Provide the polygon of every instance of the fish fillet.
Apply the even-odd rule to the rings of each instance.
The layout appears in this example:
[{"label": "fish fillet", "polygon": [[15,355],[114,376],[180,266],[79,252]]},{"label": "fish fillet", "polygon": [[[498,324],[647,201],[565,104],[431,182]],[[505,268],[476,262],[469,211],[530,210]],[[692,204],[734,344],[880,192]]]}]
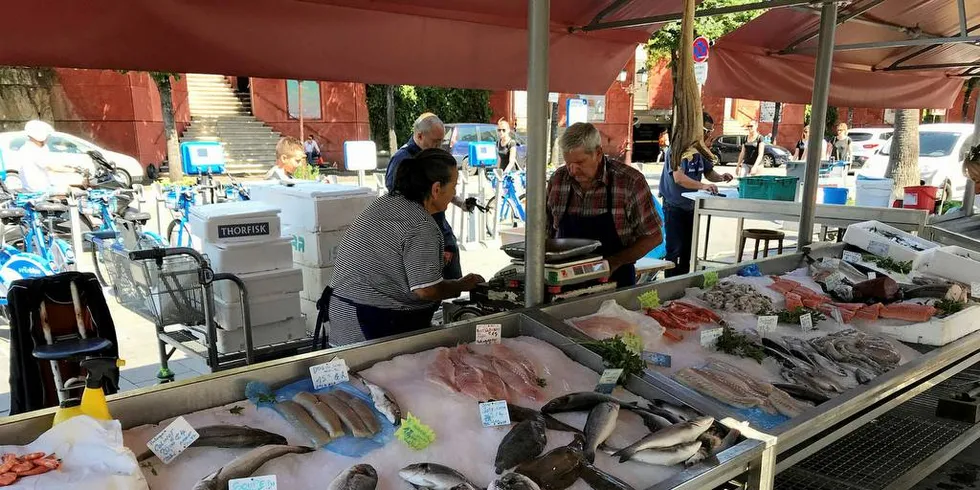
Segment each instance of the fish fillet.
[{"label": "fish fillet", "polygon": [[764,404],[763,400],[751,395],[737,393],[724,386],[718,384],[706,378],[702,375],[690,368],[685,368],[674,374],[673,377],[691,388],[701,393],[738,408],[753,408]]},{"label": "fish fillet", "polygon": [[455,368],[449,357],[449,349],[445,348],[438,348],[434,360],[426,367],[426,378],[430,381],[442,386],[451,392],[457,392],[459,391],[455,383]]},{"label": "fish fillet", "polygon": [[912,322],[925,322],[930,320],[935,314],[937,310],[933,306],[911,303],[897,303],[884,306],[880,311],[880,318],[897,319]]},{"label": "fish fillet", "polygon": [[378,433],[381,429],[380,424],[369,406],[362,400],[342,390],[334,390],[332,393],[349,406],[359,418],[368,432],[373,435]]},{"label": "fish fillet", "polygon": [[493,398],[486,385],[481,371],[473,367],[458,363],[455,367],[455,375],[456,385],[459,391],[479,401],[489,400]]},{"label": "fish fillet", "polygon": [[770,395],[774,388],[770,383],[759,380],[737,367],[728,363],[715,359],[709,359],[707,367],[714,370],[728,373],[737,377],[745,383],[752,391],[761,396],[766,396]]},{"label": "fish fillet", "polygon": [[492,363],[496,373],[510,389],[522,396],[538,401],[542,400],[543,395],[540,389],[538,388],[536,379],[531,379],[525,369],[516,363],[502,358],[494,358]]},{"label": "fish fillet", "polygon": [[706,379],[729,390],[731,392],[739,395],[752,397],[758,400],[757,407],[771,414],[775,414],[778,410],[769,402],[767,397],[756,393],[742,380],[730,374],[718,371],[707,369],[694,369],[694,371]]},{"label": "fish fillet", "polygon": [[508,386],[502,378],[494,371],[481,369],[481,375],[484,383],[493,400],[509,400],[510,396],[508,390]]},{"label": "fish fillet", "polygon": [[789,417],[795,417],[808,407],[804,404],[797,401],[789,395],[778,388],[774,388],[767,399],[780,413]]},{"label": "fish fillet", "polygon": [[322,402],[327,404],[340,418],[346,427],[354,437],[365,438],[371,437],[371,433],[354,410],[341,399],[332,393],[325,393],[316,395]]},{"label": "fish fillet", "polygon": [[508,347],[502,344],[491,344],[491,352],[494,357],[516,363],[526,371],[530,378],[534,379],[538,378],[537,370],[530,359]]},{"label": "fish fillet", "polygon": [[618,335],[622,336],[628,333],[636,333],[637,329],[636,325],[625,320],[616,317],[598,316],[593,316],[588,318],[573,321],[575,326],[591,337],[598,339],[604,339]]},{"label": "fish fillet", "polygon": [[784,294],[786,303],[786,309],[790,311],[803,307],[802,296],[796,293],[791,292],[787,292]]}]

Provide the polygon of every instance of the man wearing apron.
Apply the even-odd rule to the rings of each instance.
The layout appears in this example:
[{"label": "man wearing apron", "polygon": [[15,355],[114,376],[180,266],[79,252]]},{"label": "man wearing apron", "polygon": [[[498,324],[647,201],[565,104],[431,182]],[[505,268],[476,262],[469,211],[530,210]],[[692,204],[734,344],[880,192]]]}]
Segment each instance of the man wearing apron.
[{"label": "man wearing apron", "polygon": [[559,143],[566,163],[552,175],[548,185],[547,210],[549,236],[556,238],[574,238],[598,240],[602,244],[598,251],[609,263],[611,272],[610,280],[615,281],[619,287],[634,285],[636,281],[635,262],[662,243],[661,224],[653,204],[651,191],[642,173],[620,162],[603,156],[600,132],[590,123],[577,123],[567,128]]}]

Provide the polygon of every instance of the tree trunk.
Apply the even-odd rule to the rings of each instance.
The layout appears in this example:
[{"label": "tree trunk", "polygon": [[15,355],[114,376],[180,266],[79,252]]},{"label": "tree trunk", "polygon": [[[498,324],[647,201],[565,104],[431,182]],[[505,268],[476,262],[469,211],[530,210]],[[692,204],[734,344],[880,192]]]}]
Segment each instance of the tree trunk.
[{"label": "tree trunk", "polygon": [[903,199],[905,186],[919,186],[921,178],[918,165],[919,147],[919,111],[915,109],[896,109],[894,131],[891,140],[889,160],[885,176],[894,179],[893,195],[895,199]]},{"label": "tree trunk", "polygon": [[672,94],[671,119],[671,126],[669,136],[671,141],[674,141],[675,135],[677,128],[678,94],[678,54],[676,49],[672,49],[670,55],[670,62],[669,66],[671,73],[673,91]]},{"label": "tree trunk", "polygon": [[183,177],[181,160],[178,137],[176,131],[174,116],[172,97],[172,84],[170,75],[154,74],[150,75],[156,84],[160,96],[163,125],[165,131],[168,163],[170,180],[175,183],[179,182]]},{"label": "tree trunk", "polygon": [[390,155],[392,155],[396,152],[399,145],[397,140],[395,122],[395,106],[394,97],[395,85],[386,85],[386,101],[387,107],[386,116],[388,129],[389,149]]},{"label": "tree trunk", "polygon": [[[847,125],[849,129],[854,127],[853,126],[853,119],[854,111],[852,107],[848,107],[847,112]],[[836,132],[836,127],[835,130]]]},{"label": "tree trunk", "polygon": [[551,103],[550,127],[549,140],[549,161],[552,165],[556,164],[555,151],[555,144],[558,135],[559,111],[559,104],[557,103]]},{"label": "tree trunk", "polygon": [[[975,77],[968,80],[965,85],[963,102],[962,107],[962,121],[968,123],[973,121],[973,113],[976,111],[970,111],[970,99],[974,90],[978,84],[980,86],[980,78]],[[980,99],[978,99],[978,103],[980,103]]]},{"label": "tree trunk", "polygon": [[701,95],[694,74],[693,48],[695,0],[685,0],[680,36],[680,43],[677,56],[677,83],[674,88],[675,103],[677,108],[674,114],[674,123],[675,133],[671,141],[671,156],[669,164],[672,169],[677,169],[683,159],[688,159],[699,153],[704,157],[712,160],[716,159],[707,146],[704,141]]},{"label": "tree trunk", "polygon": [[781,102],[776,102],[775,104],[771,137],[771,143],[778,146],[777,139],[778,135],[778,131],[781,118],[781,111],[782,107]]}]

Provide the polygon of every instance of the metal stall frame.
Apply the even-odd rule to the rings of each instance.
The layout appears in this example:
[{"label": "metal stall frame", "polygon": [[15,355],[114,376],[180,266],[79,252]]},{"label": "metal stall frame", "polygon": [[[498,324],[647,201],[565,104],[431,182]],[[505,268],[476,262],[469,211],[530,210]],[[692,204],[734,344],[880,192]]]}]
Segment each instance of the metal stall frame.
[{"label": "metal stall frame", "polygon": [[[147,388],[108,397],[108,408],[126,429],[146,424],[154,424],[170,418],[243,400],[247,381],[259,381],[272,386],[279,386],[309,375],[309,367],[338,358],[344,359],[351,370],[356,371],[399,355],[419,352],[442,346],[451,347],[464,342],[474,342],[476,324],[500,323],[503,337],[527,335],[540,339],[558,348],[573,360],[598,373],[604,369],[601,357],[545,325],[526,311],[496,315],[446,328],[435,328],[413,335],[405,335],[310,353],[220,372],[174,383]],[[651,486],[649,490],[683,489],[694,490],[715,487],[742,476],[751,482],[762,482],[752,488],[771,488],[772,460],[765,458],[767,443],[748,437],[731,448],[717,455],[718,464],[693,466],[658,484]],[[6,418],[0,421],[0,439],[6,444],[26,444],[51,427],[55,409],[46,409]],[[627,390],[647,399],[657,398],[684,405],[682,400],[652,384],[647,377],[630,376],[625,386]]]},{"label": "metal stall frame", "polygon": [[973,250],[980,250],[980,216],[968,215],[957,213],[953,215],[937,217],[926,228],[922,235],[926,239],[944,245],[954,245]]},{"label": "metal stall frame", "polygon": [[[778,440],[774,450],[778,456],[776,472],[783,471],[885,413],[970,367],[980,361],[980,332],[975,332],[939,348],[933,348],[920,357],[876,378],[868,384],[848,391],[768,431]],[[589,338],[563,320],[595,313],[603,301],[616,300],[622,307],[639,309],[638,295],[655,289],[662,299],[681,297],[687,287],[700,287],[703,280],[700,273],[690,273],[664,282],[598,295],[541,308],[535,317],[553,329],[571,338]],[[652,383],[701,411],[720,419],[729,418],[739,419],[735,409],[703,395],[659,372],[647,370],[644,376]],[[804,266],[806,258],[801,252],[750,262],[757,265],[763,274],[783,273]],[[841,256],[844,244],[814,244],[807,254],[813,258]],[[735,274],[745,263],[717,270],[719,278]],[[940,460],[934,459],[921,462],[921,466],[932,467]],[[968,443],[980,436],[980,430],[971,430]],[[953,442],[962,445],[966,439]]]}]

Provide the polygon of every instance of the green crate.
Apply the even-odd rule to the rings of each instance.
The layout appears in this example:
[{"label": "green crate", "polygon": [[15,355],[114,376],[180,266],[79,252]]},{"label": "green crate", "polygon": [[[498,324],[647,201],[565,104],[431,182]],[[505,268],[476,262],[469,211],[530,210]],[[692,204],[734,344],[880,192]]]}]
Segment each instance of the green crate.
[{"label": "green crate", "polygon": [[763,176],[754,176],[740,179],[739,184],[739,197],[745,199],[752,199],[786,201],[794,201],[799,181],[799,177]]}]

